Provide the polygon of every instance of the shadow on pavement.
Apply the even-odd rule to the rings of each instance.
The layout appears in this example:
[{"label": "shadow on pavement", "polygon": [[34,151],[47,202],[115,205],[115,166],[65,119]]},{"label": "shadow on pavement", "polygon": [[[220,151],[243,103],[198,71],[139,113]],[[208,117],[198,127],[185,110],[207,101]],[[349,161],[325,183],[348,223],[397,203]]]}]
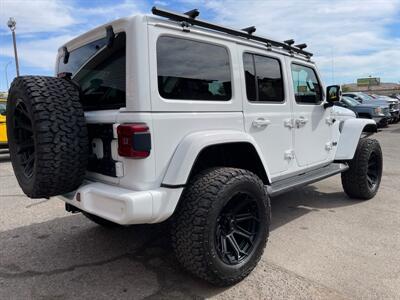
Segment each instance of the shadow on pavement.
[{"label": "shadow on pavement", "polygon": [[334,208],[355,205],[360,202],[348,198],[344,192],[323,193],[319,192],[315,186],[307,186],[302,188],[296,189],[290,192],[271,199],[272,215],[271,231],[292,221],[312,211],[318,211],[323,209],[327,209],[331,212],[335,212]]},{"label": "shadow on pavement", "polygon": [[[142,225],[112,229],[105,229],[87,220],[81,214],[77,214],[7,231],[0,233],[0,298],[6,299],[12,296],[16,298],[112,298],[116,299],[127,298],[169,298],[182,299],[212,296],[221,293],[225,289],[213,287],[193,277],[180,268],[173,254],[168,238],[168,224]],[[272,209],[273,219],[271,231],[313,210],[326,209],[355,204],[342,193],[319,193],[312,185],[276,198],[272,200]]]}]

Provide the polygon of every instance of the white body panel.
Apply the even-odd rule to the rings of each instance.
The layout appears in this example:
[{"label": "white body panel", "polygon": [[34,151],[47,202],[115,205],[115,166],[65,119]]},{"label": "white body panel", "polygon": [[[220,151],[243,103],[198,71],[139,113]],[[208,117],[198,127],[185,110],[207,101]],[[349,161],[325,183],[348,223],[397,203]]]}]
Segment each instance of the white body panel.
[{"label": "white body panel", "polygon": [[[171,189],[159,188],[154,190],[138,191],[134,191],[97,182],[95,183],[84,183],[76,192],[59,197],[64,201],[82,210],[118,224],[127,225],[131,224],[152,223],[162,222],[170,216],[175,209],[183,188],[177,189]],[[79,202],[77,196],[79,193]]]},{"label": "white body panel", "polygon": [[340,136],[336,153],[335,160],[351,160],[354,156],[358,143],[361,134],[365,126],[371,124],[376,125],[375,121],[370,119],[348,119],[344,121],[343,120],[343,124]]},{"label": "white body panel", "polygon": [[[271,180],[276,176],[284,175],[292,171],[292,161],[285,157],[285,152],[292,150],[293,140],[292,128],[285,126],[285,122],[292,119],[292,108],[288,86],[284,84],[284,92],[285,98],[282,103],[262,102],[251,102],[247,100],[246,87],[243,85],[241,97],[243,100],[243,109],[245,124],[245,129],[254,139],[261,149],[263,158],[269,170]],[[240,75],[240,81],[245,82],[244,74],[243,57],[244,53],[250,53],[278,59],[282,69],[282,77],[287,78],[287,70],[285,66],[285,61],[283,56],[253,48],[249,46],[239,45],[237,56],[241,70]],[[258,125],[260,121],[267,123]]]},{"label": "white body panel", "polygon": [[248,134],[244,132],[229,130],[212,130],[208,131],[201,131],[190,134],[184,138],[177,148],[169,165],[162,184],[175,185],[185,184],[195,160],[202,149],[206,148],[207,146],[220,144],[238,142],[245,142],[253,145],[259,155],[268,176],[270,175],[266,163],[263,158],[262,151],[253,138]]},{"label": "white body panel", "polygon": [[[115,32],[125,31],[126,35],[126,107],[118,110],[94,111],[84,113],[89,124],[114,124],[114,139],[111,144],[112,158],[121,164],[121,176],[114,177],[88,172],[88,178],[96,183],[84,184],[79,190],[81,201],[76,201],[76,193],[61,199],[83,210],[119,224],[153,223],[163,221],[173,213],[183,189],[180,185],[186,184],[193,165],[199,153],[207,146],[233,142],[248,142],[256,149],[270,182],[302,173],[313,168],[331,163],[336,159],[345,160],[353,157],[363,127],[373,121],[357,119],[337,107],[324,109],[323,103],[316,105],[300,105],[295,102],[291,76],[290,64],[295,61],[316,69],[313,63],[301,57],[291,57],[281,49],[267,52],[265,44],[194,28],[189,32],[183,32],[181,26],[173,22],[145,16],[136,16],[111,22]],[[229,53],[232,89],[232,98],[228,101],[196,101],[163,99],[158,91],[156,40],[163,35],[176,36],[218,45],[225,47]],[[242,57],[244,51],[277,58],[281,63],[283,76],[285,101],[281,103],[252,103],[247,100]],[[144,159],[132,159],[119,156],[115,128],[121,123],[147,123],[151,137],[151,147],[150,156]],[[105,24],[65,44],[70,51],[87,43],[105,36]],[[308,120],[303,126],[284,126],[288,122],[293,125],[301,117]],[[267,121],[266,126],[254,126],[254,122],[260,119]],[[294,155],[288,160],[286,154],[292,151]],[[338,126],[344,120],[344,124],[341,133]],[[172,184],[175,188],[161,188]]]},{"label": "white body panel", "polygon": [[[333,123],[329,122],[331,115],[331,108],[325,109],[323,100],[320,104],[311,104],[297,103],[295,99],[292,76],[290,71],[290,78],[288,81],[289,86],[291,86],[290,90],[293,107],[293,116],[295,128],[294,135],[294,150],[297,163],[299,167],[308,167],[322,164],[331,159],[329,152],[333,150],[333,148],[326,147],[332,142],[332,127]],[[320,77],[314,64],[302,62],[300,64],[298,61],[291,58],[287,58],[287,66],[288,70],[291,70],[291,64],[294,62],[310,68],[314,70],[319,78]]]}]

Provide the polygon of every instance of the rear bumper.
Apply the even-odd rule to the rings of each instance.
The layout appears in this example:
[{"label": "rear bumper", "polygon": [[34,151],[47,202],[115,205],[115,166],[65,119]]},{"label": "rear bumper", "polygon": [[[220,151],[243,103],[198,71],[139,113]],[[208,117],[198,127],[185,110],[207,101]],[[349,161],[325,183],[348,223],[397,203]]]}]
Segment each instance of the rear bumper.
[{"label": "rear bumper", "polygon": [[122,225],[153,223],[162,222],[172,215],[177,204],[183,188],[172,189],[166,188],[160,188],[152,190],[140,191],[134,191],[106,184],[97,182],[83,184],[77,191],[56,197],[78,208],[81,210]]}]

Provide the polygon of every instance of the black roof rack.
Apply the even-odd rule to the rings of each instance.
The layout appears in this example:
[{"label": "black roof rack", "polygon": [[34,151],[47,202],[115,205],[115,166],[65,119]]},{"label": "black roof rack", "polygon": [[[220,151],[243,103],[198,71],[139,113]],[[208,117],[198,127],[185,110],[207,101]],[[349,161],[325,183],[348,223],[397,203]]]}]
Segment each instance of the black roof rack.
[{"label": "black roof rack", "polygon": [[273,46],[281,48],[289,51],[289,53],[295,53],[303,55],[309,58],[314,55],[312,53],[292,45],[294,42],[289,44],[285,42],[292,42],[292,40],[288,40],[284,42],[281,42],[275,41],[243,31],[249,28],[242,30],[232,29],[234,28],[225,27],[212,23],[201,20],[196,18],[200,12],[197,10],[193,10],[183,14],[178,13],[164,9],[154,6],[152,9],[152,13],[155,15],[167,18],[176,21],[182,22],[183,26],[190,25],[194,25],[205,28],[217,31],[226,33],[232,35],[241,37],[253,40],[264,43],[269,47]]}]

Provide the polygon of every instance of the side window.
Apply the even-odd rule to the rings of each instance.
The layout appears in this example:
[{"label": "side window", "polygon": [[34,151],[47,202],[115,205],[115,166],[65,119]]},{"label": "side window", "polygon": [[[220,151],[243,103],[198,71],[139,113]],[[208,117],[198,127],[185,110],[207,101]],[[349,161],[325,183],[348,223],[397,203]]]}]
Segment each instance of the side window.
[{"label": "side window", "polygon": [[227,49],[223,47],[206,43],[179,38],[163,36],[158,39],[157,46],[157,61],[158,83],[158,89],[161,96],[166,99],[193,100],[226,101],[231,99],[232,92],[231,87],[231,77],[229,57]]},{"label": "side window", "polygon": [[319,104],[322,100],[322,90],[318,80],[315,72],[312,68],[296,64],[292,64],[291,68],[294,91],[295,95],[295,99],[297,103],[312,104]]},{"label": "side window", "polygon": [[250,101],[257,101],[257,95],[258,93],[256,87],[255,75],[254,56],[251,54],[245,53],[243,57],[244,68],[245,74],[245,79],[246,87],[247,99]]},{"label": "side window", "polygon": [[244,53],[243,59],[244,65],[245,76],[247,97],[249,101],[264,102],[280,102],[284,101],[283,82],[281,68],[279,60],[272,58],[248,53]]}]

